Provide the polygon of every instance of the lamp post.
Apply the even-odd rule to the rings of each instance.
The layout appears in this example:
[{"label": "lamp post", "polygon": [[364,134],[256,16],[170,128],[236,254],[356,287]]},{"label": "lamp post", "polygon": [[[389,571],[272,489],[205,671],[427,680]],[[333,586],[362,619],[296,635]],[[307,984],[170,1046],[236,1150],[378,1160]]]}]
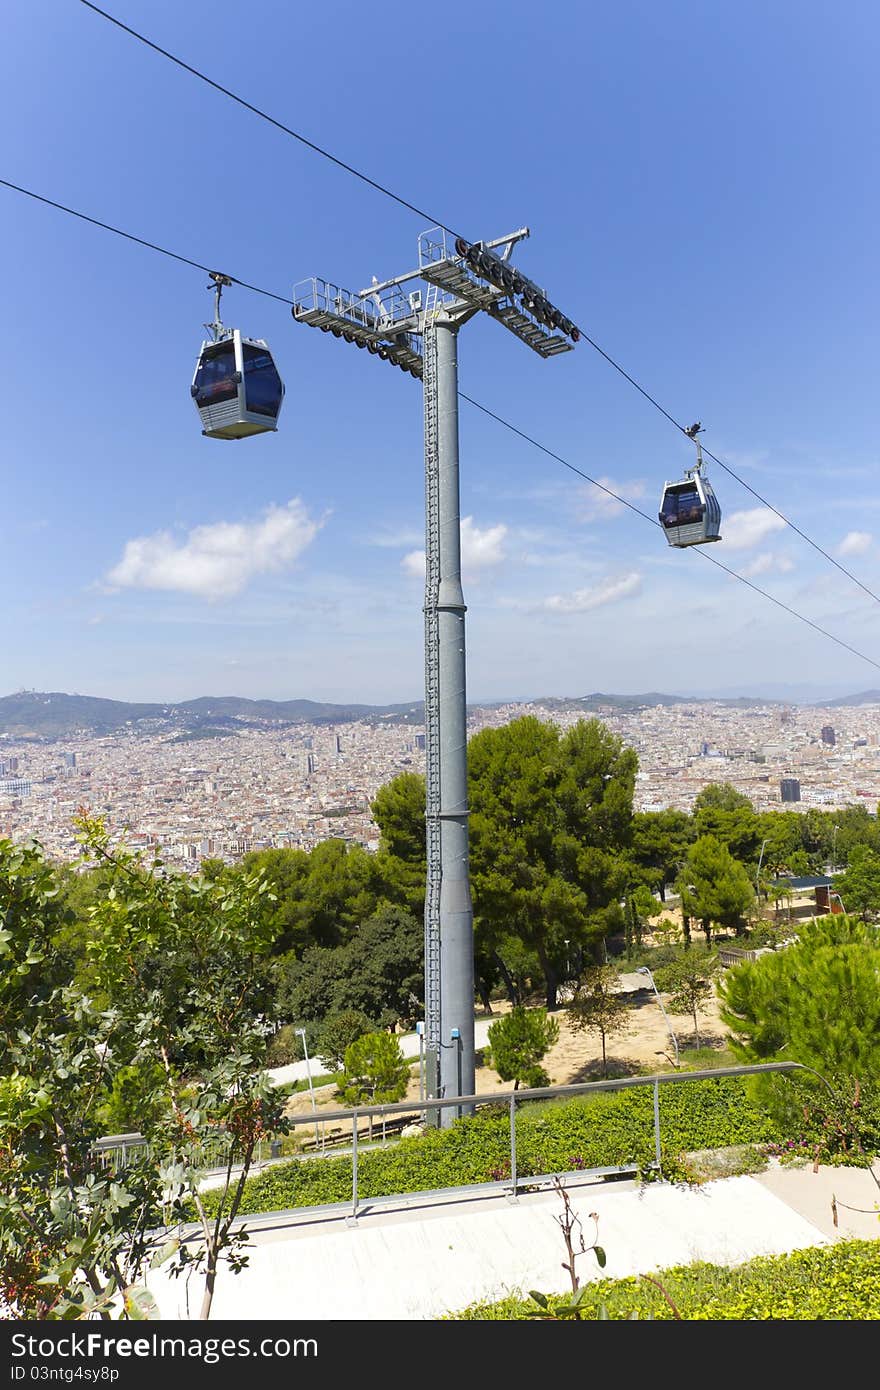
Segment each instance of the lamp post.
[{"label": "lamp post", "polygon": [[[315,1139],[317,1144],[319,1136],[319,1129],[317,1115],[317,1107],[312,1078],[309,1056],[306,1039],[306,1032],[305,1028],[300,1028],[295,1030],[296,1034],[300,1036],[303,1044],[304,1058],[306,1063],[307,1071],[308,1084],[315,1123]],[[323,1137],[322,1139],[322,1152],[323,1150]]]},{"label": "lamp post", "polygon": [[768,841],[766,838],[762,842],[760,851],[758,864],[756,872],[755,881],[756,892],[760,892],[759,885],[759,881],[763,858],[764,850]]},{"label": "lamp post", "polygon": [[[316,276],[294,288],[293,319],[356,346],[423,382],[424,416],[426,569],[425,595],[426,879],[425,918],[425,1061],[427,1098],[475,1094],[473,922],[468,853],[466,662],[465,657],[465,605],[461,581],[458,410],[458,335],[461,327],[482,311],[545,360],[570,350],[580,337],[579,330],[548,298],[545,291],[511,264],[513,249],[530,234],[524,226],[499,238],[471,243],[438,227],[420,235],[418,267],[353,293]],[[454,1122],[453,1106],[434,1117],[444,1127]],[[448,1040],[454,1028],[459,1031],[455,1056]],[[405,293],[403,286],[420,281],[425,287]]]},{"label": "lamp post", "polygon": [[656,986],[652,972],[647,966],[637,967],[636,973],[647,975],[666,1024],[669,1036],[673,1044],[675,1057],[675,1067],[679,1068],[679,1047],[677,1038],[672,1027]]},{"label": "lamp post", "polygon": [[[425,1054],[424,1043],[425,1025],[423,1020],[418,1020],[415,1025],[415,1030],[419,1040],[419,1096],[421,1102],[425,1097]],[[423,1111],[422,1115],[423,1123],[425,1119],[425,1114]]]}]

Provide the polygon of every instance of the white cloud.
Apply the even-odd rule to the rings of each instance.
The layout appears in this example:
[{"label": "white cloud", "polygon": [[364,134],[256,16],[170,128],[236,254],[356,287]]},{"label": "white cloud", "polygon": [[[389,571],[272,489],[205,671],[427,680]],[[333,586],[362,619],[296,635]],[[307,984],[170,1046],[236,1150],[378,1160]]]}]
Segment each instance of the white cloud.
[{"label": "white cloud", "polygon": [[859,531],[849,531],[838,547],[838,555],[843,556],[856,556],[864,554],[872,545],[873,538],[871,533]]},{"label": "white cloud", "polygon": [[768,508],[761,507],[733,513],[726,517],[722,517],[721,530],[722,540],[727,549],[736,550],[752,549],[766,539],[770,534],[784,528],[786,524],[783,520]]},{"label": "white cloud", "polygon": [[405,555],[401,561],[401,566],[404,572],[414,577],[423,579],[425,575],[426,555],[425,550],[416,550]]},{"label": "white cloud", "polygon": [[[620,501],[590,484],[590,486],[579,489],[578,519],[588,522],[605,519],[618,515],[624,510],[624,501]],[[607,476],[596,479],[598,483],[618,495],[621,499],[634,501],[645,496],[646,490],[644,482],[637,480],[630,483],[619,483]]]},{"label": "white cloud", "polygon": [[367,544],[375,547],[397,549],[405,546],[416,545],[422,538],[424,532],[411,527],[397,532],[377,532],[367,538]]},{"label": "white cloud", "polygon": [[505,557],[502,546],[507,533],[507,527],[503,522],[482,530],[474,526],[472,516],[462,517],[461,526],[462,565],[467,571],[495,566],[501,563]]},{"label": "white cloud", "polygon": [[255,575],[288,569],[312,541],[323,523],[310,518],[304,504],[296,497],[284,506],[269,506],[260,520],[249,522],[220,522],[194,527],[182,540],[167,530],[128,541],[118,564],[108,573],[107,580],[116,587],[180,591],[207,598],[228,597],[240,592]]},{"label": "white cloud", "polygon": [[741,567],[740,572],[744,576],[753,577],[770,573],[790,573],[794,568],[794,562],[786,555],[776,555],[770,552],[766,552],[757,556],[746,565]]},{"label": "white cloud", "polygon": [[582,613],[635,595],[641,591],[641,575],[635,571],[616,578],[608,578],[592,586],[577,590],[571,594],[548,596],[539,606],[542,610],[559,614]]},{"label": "white cloud", "polygon": [[[504,560],[503,543],[509,529],[502,523],[482,529],[475,526],[471,516],[461,518],[460,530],[461,540],[461,562],[463,575],[472,575],[476,571],[496,566]],[[401,565],[405,572],[419,578],[425,578],[425,550],[415,550],[402,557]]]}]

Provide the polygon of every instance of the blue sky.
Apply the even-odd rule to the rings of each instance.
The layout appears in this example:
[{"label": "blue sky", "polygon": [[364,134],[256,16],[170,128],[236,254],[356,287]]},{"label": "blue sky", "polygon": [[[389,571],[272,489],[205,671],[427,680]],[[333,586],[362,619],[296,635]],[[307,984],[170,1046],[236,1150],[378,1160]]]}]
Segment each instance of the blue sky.
[{"label": "blue sky", "polygon": [[[877,179],[879,10],[866,0],[709,3],[681,0],[424,8],[398,2],[234,5],[227,0],[106,0],[119,18],[472,239],[532,228],[515,261],[679,420],[703,419],[705,444],[872,587],[879,588]],[[278,433],[235,444],[203,439],[188,389],[210,302],[205,275],[0,188],[4,321],[4,542],[0,550],[0,694],[23,686],[164,701],[213,694],[382,702],[418,698],[422,685],[422,429],[420,385],[375,358],[293,322],[286,306],[235,288],[223,299],[226,320],[270,341],[288,390]],[[0,176],[281,295],[313,273],[353,289],[413,267],[424,222],[219,95],[71,0],[10,0],[5,11],[0,76],[6,111]],[[460,447],[471,699],[654,689],[704,691],[787,682],[853,690],[879,685],[877,669],[850,656],[606,499],[563,468],[463,403]],[[460,334],[461,389],[654,515],[663,483],[691,463],[691,446],[587,345],[547,363],[482,316]],[[715,466],[709,469],[725,515],[715,556],[880,662],[879,608]]]}]

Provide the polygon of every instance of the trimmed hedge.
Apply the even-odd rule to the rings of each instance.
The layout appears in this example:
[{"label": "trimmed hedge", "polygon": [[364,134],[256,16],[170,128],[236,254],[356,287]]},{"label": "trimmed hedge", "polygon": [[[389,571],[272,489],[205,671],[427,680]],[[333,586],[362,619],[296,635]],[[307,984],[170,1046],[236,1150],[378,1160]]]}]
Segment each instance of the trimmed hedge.
[{"label": "trimmed hedge", "polygon": [[[654,1158],[653,1099],[650,1085],[561,1102],[524,1103],[517,1114],[517,1168],[520,1176],[633,1163],[646,1171]],[[401,1140],[390,1148],[369,1150],[358,1155],[358,1191],[364,1198],[478,1183],[505,1177],[509,1171],[509,1113],[505,1106],[491,1106],[445,1130],[429,1130],[420,1137]],[[660,1087],[661,1141],[668,1160],[667,1176],[678,1174],[677,1155],[688,1151],[784,1139],[763,1111],[756,1106],[742,1078],[723,1078]],[[351,1157],[310,1158],[272,1166],[246,1183],[241,1215],[347,1201],[352,1191]],[[216,1200],[209,1191],[203,1200],[210,1211]]]},{"label": "trimmed hedge", "polygon": [[[880,1318],[880,1241],[853,1241],[795,1251],[784,1256],[760,1257],[732,1269],[706,1263],[676,1267],[655,1273],[684,1320],[875,1320]],[[580,1306],[583,1320],[631,1318],[673,1319],[675,1315],[657,1287],[644,1279],[631,1277],[591,1282]],[[525,1320],[538,1309],[530,1298],[512,1296],[495,1303],[476,1303],[448,1320]],[[571,1302],[571,1294],[548,1295],[549,1313]]]}]

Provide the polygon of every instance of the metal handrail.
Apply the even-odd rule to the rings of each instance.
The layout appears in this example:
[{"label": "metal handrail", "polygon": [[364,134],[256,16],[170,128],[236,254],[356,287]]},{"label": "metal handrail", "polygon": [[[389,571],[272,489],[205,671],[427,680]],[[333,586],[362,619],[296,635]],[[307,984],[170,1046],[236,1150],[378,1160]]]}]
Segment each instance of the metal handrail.
[{"label": "metal handrail", "polygon": [[[672,1084],[745,1075],[798,1070],[812,1070],[800,1063],[787,1061],[680,1072],[674,1072],[551,1086],[446,1098],[390,1103],[321,1112],[324,1121],[349,1120],[362,1117],[409,1113],[413,1111],[472,1105],[509,1104],[510,1100],[534,1100],[599,1091],[611,1091],[646,1085]],[[311,1116],[290,1116],[289,1123],[293,1126],[313,1123]]]},{"label": "metal handrail", "polygon": [[[648,1085],[652,1086],[655,1151],[654,1168],[661,1171],[661,1144],[659,1086],[665,1085],[758,1074],[813,1070],[792,1060],[685,1072],[677,1072],[518,1090],[509,1092],[439,1098],[414,1102],[397,1102],[324,1112],[324,1121],[351,1121],[352,1194],[350,1213],[346,1219],[356,1221],[359,1213],[358,1176],[358,1123],[362,1116],[372,1122],[374,1118],[420,1111],[424,1113],[450,1107],[458,1108],[505,1104],[510,1110],[510,1179],[487,1183],[486,1187],[508,1191],[511,1198],[516,1200],[518,1189],[516,1150],[516,1106],[519,1101],[530,1101],[583,1094],[595,1091],[613,1091]],[[612,1171],[619,1173],[638,1171],[635,1165],[618,1165]],[[308,1117],[290,1117],[291,1127],[309,1122]],[[531,1183],[552,1175],[529,1175]],[[383,1199],[371,1198],[371,1205]]]},{"label": "metal handrail", "polygon": [[[447,1098],[434,1098],[324,1111],[322,1122],[349,1121],[351,1125],[352,1192],[350,1202],[326,1204],[312,1210],[327,1212],[347,1210],[346,1220],[356,1221],[362,1208],[400,1199],[411,1200],[415,1194],[397,1193],[360,1200],[358,1190],[359,1120],[418,1112],[424,1113],[451,1107],[503,1105],[510,1110],[510,1176],[480,1184],[467,1184],[467,1191],[504,1191],[515,1201],[519,1188],[516,1147],[516,1106],[520,1102],[624,1090],[639,1086],[650,1086],[653,1092],[654,1168],[661,1172],[660,1086],[761,1074],[807,1072],[819,1077],[836,1102],[835,1093],[825,1077],[808,1066],[793,1060],[681,1072],[677,1071],[657,1074]],[[621,1176],[638,1172],[638,1164],[625,1164],[597,1169],[579,1170],[576,1176],[584,1180],[592,1176]],[[108,1136],[95,1142],[105,1150],[114,1146],[108,1141],[114,1139],[137,1143],[142,1136],[131,1134],[124,1136]],[[314,1124],[313,1116],[309,1114],[287,1117],[290,1128]],[[555,1174],[528,1174],[529,1185],[552,1179]],[[294,1213],[274,1213],[278,1219]],[[424,1192],[438,1192],[446,1189],[424,1189]],[[297,1209],[302,1216],[306,1209]]]}]

